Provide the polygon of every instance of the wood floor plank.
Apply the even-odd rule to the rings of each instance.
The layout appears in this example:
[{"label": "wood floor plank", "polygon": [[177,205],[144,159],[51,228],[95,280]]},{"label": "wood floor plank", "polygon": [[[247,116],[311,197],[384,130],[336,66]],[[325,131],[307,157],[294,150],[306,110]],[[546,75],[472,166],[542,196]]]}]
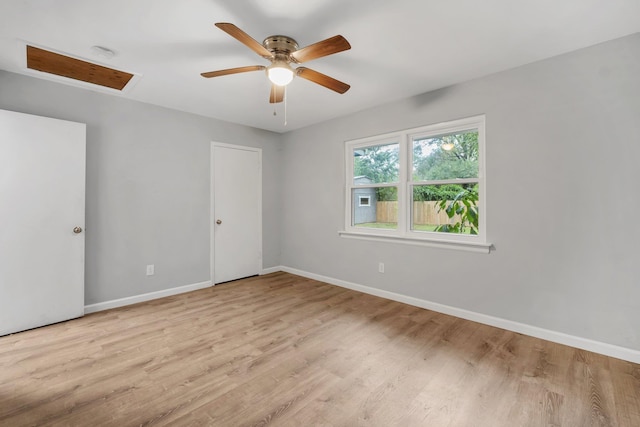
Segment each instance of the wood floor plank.
[{"label": "wood floor plank", "polygon": [[275,273],[94,314],[77,319],[0,338],[0,426],[166,426],[170,425],[209,426],[487,426],[640,426],[640,365],[615,359],[364,294],[286,273]]}]

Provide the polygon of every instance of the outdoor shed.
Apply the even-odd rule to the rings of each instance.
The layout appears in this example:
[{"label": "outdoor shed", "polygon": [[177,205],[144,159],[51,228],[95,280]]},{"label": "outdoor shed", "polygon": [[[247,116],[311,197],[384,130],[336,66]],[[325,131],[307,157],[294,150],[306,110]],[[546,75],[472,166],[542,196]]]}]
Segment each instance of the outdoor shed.
[{"label": "outdoor shed", "polygon": [[[376,203],[377,201],[375,188],[354,188],[353,206],[354,216],[353,214],[354,221],[354,225],[365,223],[376,222]],[[372,180],[365,176],[359,176],[354,178],[354,185],[364,185],[371,184]]]}]

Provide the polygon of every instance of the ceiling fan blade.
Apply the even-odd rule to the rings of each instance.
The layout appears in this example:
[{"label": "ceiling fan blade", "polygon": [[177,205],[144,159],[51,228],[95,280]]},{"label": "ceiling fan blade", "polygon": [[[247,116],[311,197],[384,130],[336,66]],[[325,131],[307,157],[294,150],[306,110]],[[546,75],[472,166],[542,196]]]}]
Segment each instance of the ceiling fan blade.
[{"label": "ceiling fan blade", "polygon": [[216,23],[215,26],[219,28],[242,43],[249,48],[259,55],[265,58],[273,58],[273,54],[268,50],[261,44],[235,25],[230,23]]},{"label": "ceiling fan blade", "polygon": [[255,66],[247,66],[221,70],[201,73],[202,77],[209,78],[239,73],[264,70],[267,68],[265,66],[257,65]]},{"label": "ceiling fan blade", "polygon": [[284,86],[280,86],[273,84],[272,83],[270,94],[269,102],[272,103],[278,103],[282,102],[284,98],[285,88]]},{"label": "ceiling fan blade", "polygon": [[298,50],[294,52],[290,55],[296,63],[301,63],[333,54],[347,50],[351,48],[349,43],[342,35],[338,35],[313,44]]},{"label": "ceiling fan blade", "polygon": [[304,67],[298,67],[296,70],[296,74],[300,77],[308,80],[315,83],[342,94],[349,90],[350,85],[318,72],[308,68]]}]

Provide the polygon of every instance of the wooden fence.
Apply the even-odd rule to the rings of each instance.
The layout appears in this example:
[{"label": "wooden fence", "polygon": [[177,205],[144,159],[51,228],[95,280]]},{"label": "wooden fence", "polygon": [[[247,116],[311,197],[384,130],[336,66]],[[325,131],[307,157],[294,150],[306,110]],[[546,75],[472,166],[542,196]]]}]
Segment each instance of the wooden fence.
[{"label": "wooden fence", "polygon": [[[460,221],[460,217],[456,215],[450,220],[444,210],[438,212],[437,201],[419,201],[413,203],[413,223],[421,225],[440,225]],[[397,223],[397,201],[378,201],[376,207],[376,218],[377,222],[392,223]]]}]

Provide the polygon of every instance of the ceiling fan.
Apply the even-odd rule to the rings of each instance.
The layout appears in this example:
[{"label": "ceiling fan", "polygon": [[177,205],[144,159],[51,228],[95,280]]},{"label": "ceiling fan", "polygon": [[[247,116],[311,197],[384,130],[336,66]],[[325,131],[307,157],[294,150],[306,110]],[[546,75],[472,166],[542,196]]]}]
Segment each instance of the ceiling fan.
[{"label": "ceiling fan", "polygon": [[278,103],[283,101],[285,88],[292,80],[295,75],[342,94],[349,89],[350,85],[308,68],[304,67],[294,68],[290,65],[302,63],[350,49],[350,45],[344,37],[340,35],[335,36],[300,49],[296,41],[288,36],[278,35],[269,36],[261,44],[235,25],[230,23],[215,23],[216,26],[248,47],[256,53],[271,62],[270,66],[257,65],[241,67],[201,73],[203,77],[209,78],[239,73],[266,70],[267,75],[272,84],[269,99],[269,103]]}]

